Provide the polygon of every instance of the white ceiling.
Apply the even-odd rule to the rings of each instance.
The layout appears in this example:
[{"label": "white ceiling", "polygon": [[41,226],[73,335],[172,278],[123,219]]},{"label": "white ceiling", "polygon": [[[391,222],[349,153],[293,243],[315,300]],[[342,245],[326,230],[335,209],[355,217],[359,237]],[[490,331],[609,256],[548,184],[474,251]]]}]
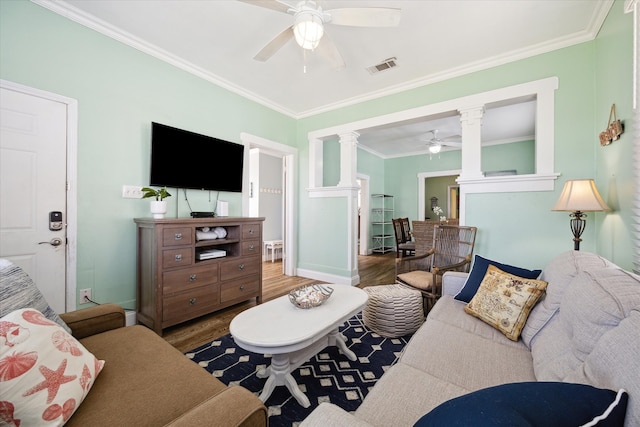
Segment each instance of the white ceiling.
[{"label": "white ceiling", "polygon": [[[294,22],[291,15],[233,0],[68,0],[64,1],[34,0],[34,2],[255,101],[295,118],[300,118],[513,61],[594,39],[614,0],[319,0],[324,10],[346,7],[399,7],[403,13],[397,28],[368,28],[325,25],[325,32],[336,44],[347,66],[339,72],[315,52],[304,51],[291,40],[265,63],[252,58],[273,38]],[[358,142],[385,157],[424,150],[425,131],[439,128],[441,137],[458,134],[460,127],[458,117],[436,118],[361,134]],[[483,141],[521,140],[533,134],[530,114],[524,114],[521,127],[513,108],[525,110],[532,105],[489,110],[483,121]],[[390,57],[397,58],[398,67],[372,75],[366,69]],[[507,122],[515,124],[511,132],[505,134]],[[280,1],[294,6],[297,0]],[[502,113],[512,114],[512,119],[505,119]],[[389,146],[388,140],[398,141]]]}]

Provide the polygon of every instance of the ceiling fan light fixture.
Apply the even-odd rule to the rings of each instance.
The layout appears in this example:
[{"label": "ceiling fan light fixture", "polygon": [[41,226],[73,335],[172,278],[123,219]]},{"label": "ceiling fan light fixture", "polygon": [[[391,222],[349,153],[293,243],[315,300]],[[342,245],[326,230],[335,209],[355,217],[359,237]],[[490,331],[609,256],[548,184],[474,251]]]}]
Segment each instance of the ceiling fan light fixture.
[{"label": "ceiling fan light fixture", "polygon": [[436,154],[440,152],[442,147],[441,144],[436,143],[429,145],[429,152],[432,154]]},{"label": "ceiling fan light fixture", "polygon": [[323,22],[322,18],[316,10],[302,10],[295,15],[295,23],[293,29],[295,39],[298,45],[307,50],[312,50],[317,47],[324,33]]}]

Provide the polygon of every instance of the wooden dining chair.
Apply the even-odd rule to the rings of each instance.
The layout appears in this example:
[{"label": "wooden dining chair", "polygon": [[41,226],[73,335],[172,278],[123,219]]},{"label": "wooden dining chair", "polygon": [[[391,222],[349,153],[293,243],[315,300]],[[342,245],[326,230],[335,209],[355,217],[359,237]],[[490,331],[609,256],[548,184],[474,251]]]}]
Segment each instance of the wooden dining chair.
[{"label": "wooden dining chair", "polygon": [[447,271],[455,271],[468,272],[471,264],[477,231],[476,227],[445,225],[435,225],[433,231],[433,245],[426,253],[396,259],[396,282],[420,291],[423,296],[425,314],[429,311],[442,294],[442,275]]},{"label": "wooden dining chair", "polygon": [[408,218],[397,218],[392,220],[396,242],[396,257],[409,256],[415,254],[415,243],[408,237],[404,224],[409,222]]}]

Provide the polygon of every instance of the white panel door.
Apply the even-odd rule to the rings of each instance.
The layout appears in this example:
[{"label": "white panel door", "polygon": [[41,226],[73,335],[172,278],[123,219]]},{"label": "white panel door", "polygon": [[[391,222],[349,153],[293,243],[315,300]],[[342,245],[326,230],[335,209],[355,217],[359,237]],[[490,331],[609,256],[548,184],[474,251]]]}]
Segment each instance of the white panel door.
[{"label": "white panel door", "polygon": [[[0,257],[8,259],[21,267],[31,276],[51,307],[58,313],[66,312],[66,176],[67,104],[4,88],[0,88]],[[50,230],[49,213],[58,210],[62,215],[62,229]]]}]

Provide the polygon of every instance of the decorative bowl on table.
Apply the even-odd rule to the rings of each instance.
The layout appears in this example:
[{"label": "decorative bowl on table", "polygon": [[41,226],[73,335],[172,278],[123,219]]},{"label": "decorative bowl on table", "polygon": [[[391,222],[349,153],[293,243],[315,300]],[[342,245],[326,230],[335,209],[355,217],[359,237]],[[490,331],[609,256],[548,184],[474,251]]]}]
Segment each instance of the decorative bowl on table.
[{"label": "decorative bowl on table", "polygon": [[334,290],[330,287],[319,285],[311,285],[298,288],[289,292],[289,298],[292,304],[299,308],[306,309],[316,307],[320,305],[330,297],[333,291]]}]

